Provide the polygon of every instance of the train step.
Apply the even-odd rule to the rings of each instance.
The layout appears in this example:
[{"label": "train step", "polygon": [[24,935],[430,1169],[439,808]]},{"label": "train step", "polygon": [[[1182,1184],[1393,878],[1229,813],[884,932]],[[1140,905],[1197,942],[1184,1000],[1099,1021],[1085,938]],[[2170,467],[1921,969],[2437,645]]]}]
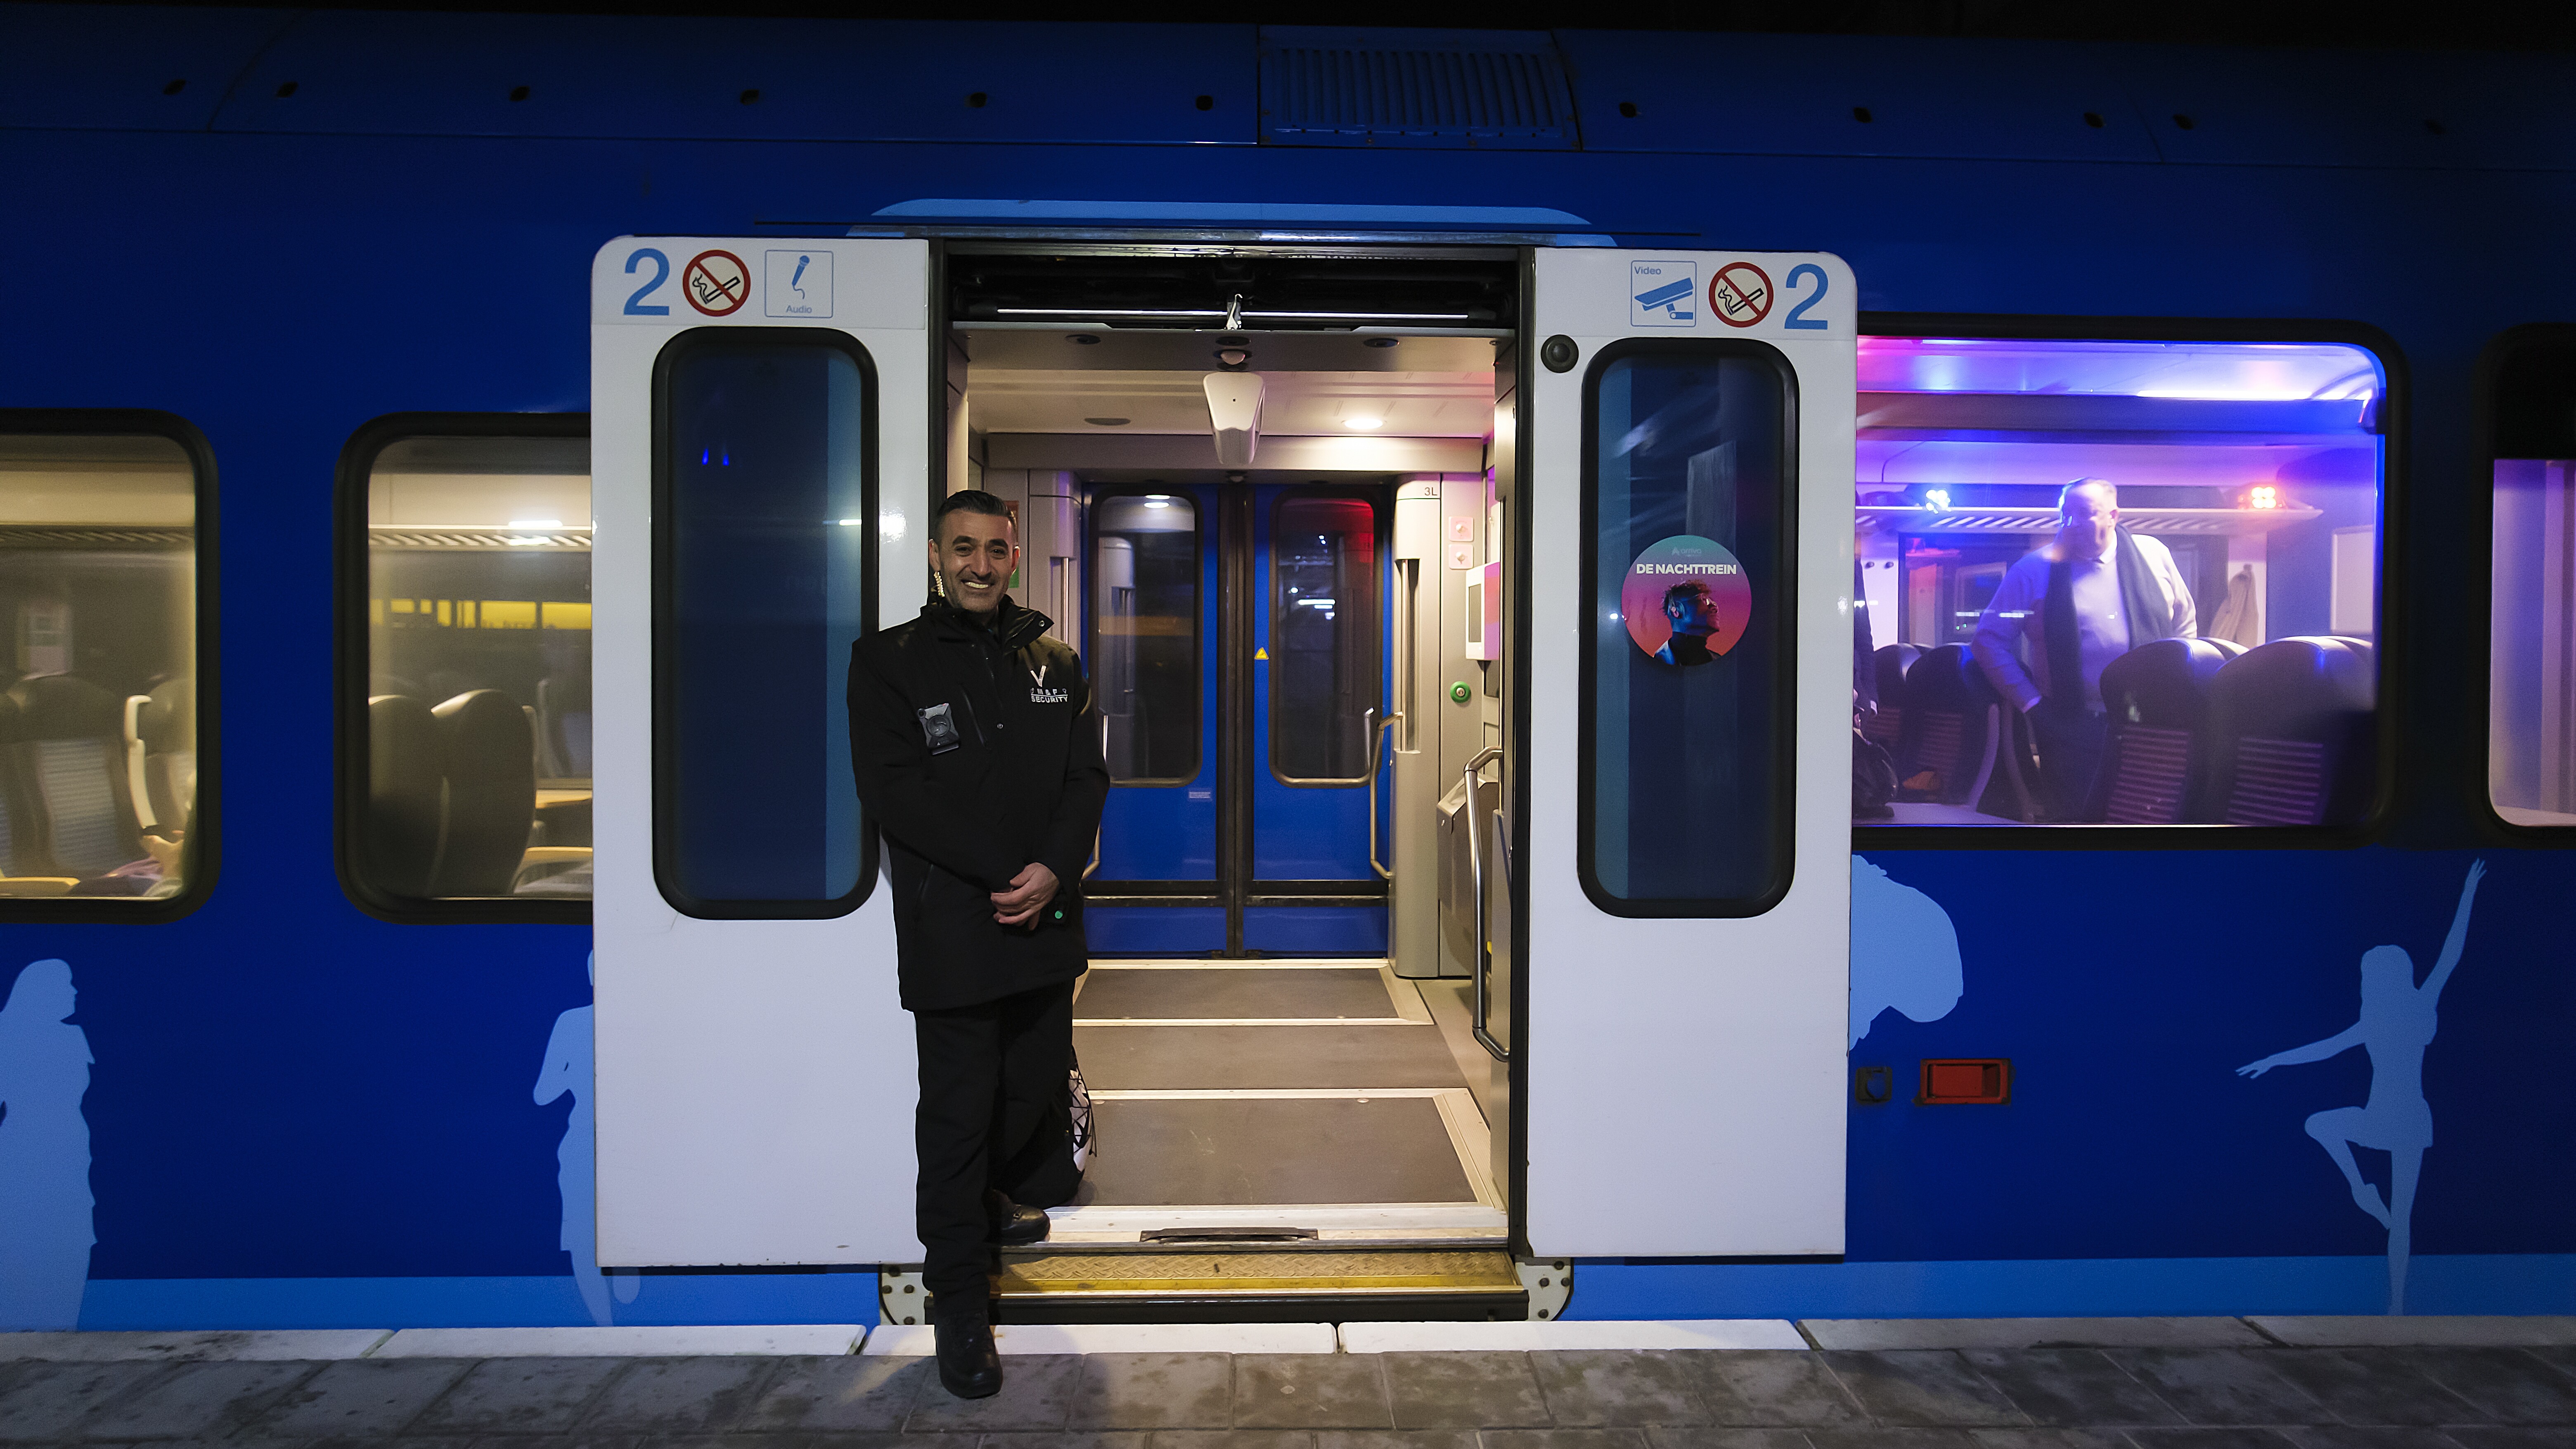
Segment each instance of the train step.
[{"label": "train step", "polygon": [[[1177,1251],[1030,1250],[1006,1252],[993,1280],[995,1322],[1028,1324],[1063,1323],[1442,1321],[1518,1321],[1530,1317],[1530,1295],[1509,1252],[1494,1250],[1352,1250],[1232,1242]],[[902,1322],[922,1316],[909,1307],[918,1279],[889,1272],[881,1278],[888,1322]]]}]

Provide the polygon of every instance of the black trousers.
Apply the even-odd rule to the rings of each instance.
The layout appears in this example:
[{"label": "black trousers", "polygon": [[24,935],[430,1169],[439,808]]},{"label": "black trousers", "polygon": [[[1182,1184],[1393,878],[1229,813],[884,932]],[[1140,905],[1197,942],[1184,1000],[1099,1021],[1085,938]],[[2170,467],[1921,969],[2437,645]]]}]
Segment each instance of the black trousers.
[{"label": "black trousers", "polygon": [[2044,698],[2026,714],[2039,755],[2042,806],[2048,818],[2061,822],[2082,819],[2107,745],[2107,714],[2054,703]]},{"label": "black trousers", "polygon": [[983,1308],[988,1290],[988,1189],[1009,1192],[1015,1183],[1062,1148],[1039,1138],[1038,1127],[1060,1119],[1071,1058],[1071,981],[966,1007],[915,1013],[918,1067],[916,1223],[925,1251],[924,1286],[933,1297]]}]

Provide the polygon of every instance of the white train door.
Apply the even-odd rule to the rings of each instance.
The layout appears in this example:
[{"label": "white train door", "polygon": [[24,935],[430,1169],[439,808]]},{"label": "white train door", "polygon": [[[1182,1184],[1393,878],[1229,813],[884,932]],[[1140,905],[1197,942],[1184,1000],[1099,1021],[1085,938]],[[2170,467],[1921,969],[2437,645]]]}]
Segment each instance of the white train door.
[{"label": "white train door", "polygon": [[1850,604],[1856,347],[1852,272],[1830,254],[1540,250],[1518,372],[1527,586],[1514,621],[1527,631],[1526,733],[1505,798],[1523,800],[1513,881],[1524,983],[1508,1026],[1523,1069],[1526,1243],[1542,1256],[1807,1256],[1843,1251],[1852,627]]},{"label": "white train door", "polygon": [[920,1260],[911,1220],[913,1049],[897,994],[891,916],[849,773],[843,691],[851,641],[912,613],[925,593],[921,506],[929,461],[926,242],[627,237],[597,254],[592,277],[596,798],[595,901],[599,1262],[615,1266],[847,1264]]}]

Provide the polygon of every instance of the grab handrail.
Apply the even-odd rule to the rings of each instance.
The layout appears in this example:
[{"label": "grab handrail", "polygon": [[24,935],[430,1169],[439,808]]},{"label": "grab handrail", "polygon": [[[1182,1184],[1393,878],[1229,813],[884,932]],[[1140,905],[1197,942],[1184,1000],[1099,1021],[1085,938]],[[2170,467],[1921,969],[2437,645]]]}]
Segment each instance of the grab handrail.
[{"label": "grab handrail", "polygon": [[1392,881],[1394,873],[1390,867],[1380,864],[1378,851],[1379,831],[1377,781],[1388,735],[1405,717],[1403,711],[1392,711],[1382,721],[1372,706],[1363,714],[1363,734],[1370,743],[1370,755],[1365,779],[1368,825],[1368,858],[1372,868],[1382,880]]},{"label": "grab handrail", "polygon": [[[1490,1009],[1488,980],[1491,955],[1486,907],[1487,893],[1479,822],[1471,820],[1466,829],[1474,897],[1471,975],[1471,1032],[1479,1044],[1498,1062],[1509,1063],[1511,1052],[1487,1031]],[[1465,764],[1462,774],[1464,797],[1461,808],[1473,815],[1476,810],[1476,774],[1487,764],[1502,757],[1501,747],[1491,746],[1480,751]]]}]

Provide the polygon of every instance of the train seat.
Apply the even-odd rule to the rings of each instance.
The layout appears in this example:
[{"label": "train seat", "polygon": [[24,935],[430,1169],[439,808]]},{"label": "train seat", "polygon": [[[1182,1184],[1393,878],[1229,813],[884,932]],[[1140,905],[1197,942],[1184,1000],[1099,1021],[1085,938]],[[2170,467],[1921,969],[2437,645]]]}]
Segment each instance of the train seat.
[{"label": "train seat", "polygon": [[1864,737],[1893,752],[1902,732],[1906,675],[1924,651],[1910,644],[1894,644],[1875,650],[1873,657],[1876,697],[1876,711],[1861,716],[1858,727]]},{"label": "train seat", "polygon": [[370,798],[363,843],[368,879],[393,894],[414,898],[502,896],[514,893],[533,866],[560,868],[587,864],[589,850],[531,850],[529,842],[536,819],[535,747],[527,710],[498,690],[463,692],[432,708],[407,695],[381,695],[369,700]]},{"label": "train seat", "polygon": [[587,675],[551,676],[538,680],[536,705],[540,774],[553,779],[589,779],[592,775],[592,719],[591,682]]},{"label": "train seat", "polygon": [[1895,750],[1900,800],[1972,805],[1983,797],[1997,763],[2001,702],[1963,645],[1951,644],[1921,654],[1905,672],[1903,716]]},{"label": "train seat", "polygon": [[2208,793],[2194,820],[2253,825],[2349,824],[2358,820],[2370,800],[2375,772],[2375,651],[2364,641],[2320,636],[2285,638],[2261,645],[2226,663],[2210,683],[2209,720],[2214,745]]},{"label": "train seat", "polygon": [[139,830],[184,830],[190,818],[195,796],[195,701],[192,681],[183,678],[166,681],[146,694],[127,698],[124,711],[125,752],[129,795]]},{"label": "train seat", "polygon": [[2225,663],[2246,652],[2243,646],[2220,640],[2177,638],[2145,643],[2114,660],[2102,671],[2101,690],[2109,716],[2104,752],[2082,820],[2118,824],[2175,824],[2190,818],[2204,786],[2209,754],[2208,703],[2211,683]]},{"label": "train seat", "polygon": [[10,752],[14,757],[26,812],[22,821],[34,838],[18,842],[20,858],[30,858],[37,874],[91,880],[146,858],[128,799],[119,696],[73,675],[45,675],[22,680],[8,691],[17,715]]},{"label": "train seat", "polygon": [[433,896],[492,896],[512,893],[536,818],[535,760],[528,713],[507,695],[495,690],[473,690],[454,696],[430,711],[438,730],[446,783],[439,856],[431,878]]}]

